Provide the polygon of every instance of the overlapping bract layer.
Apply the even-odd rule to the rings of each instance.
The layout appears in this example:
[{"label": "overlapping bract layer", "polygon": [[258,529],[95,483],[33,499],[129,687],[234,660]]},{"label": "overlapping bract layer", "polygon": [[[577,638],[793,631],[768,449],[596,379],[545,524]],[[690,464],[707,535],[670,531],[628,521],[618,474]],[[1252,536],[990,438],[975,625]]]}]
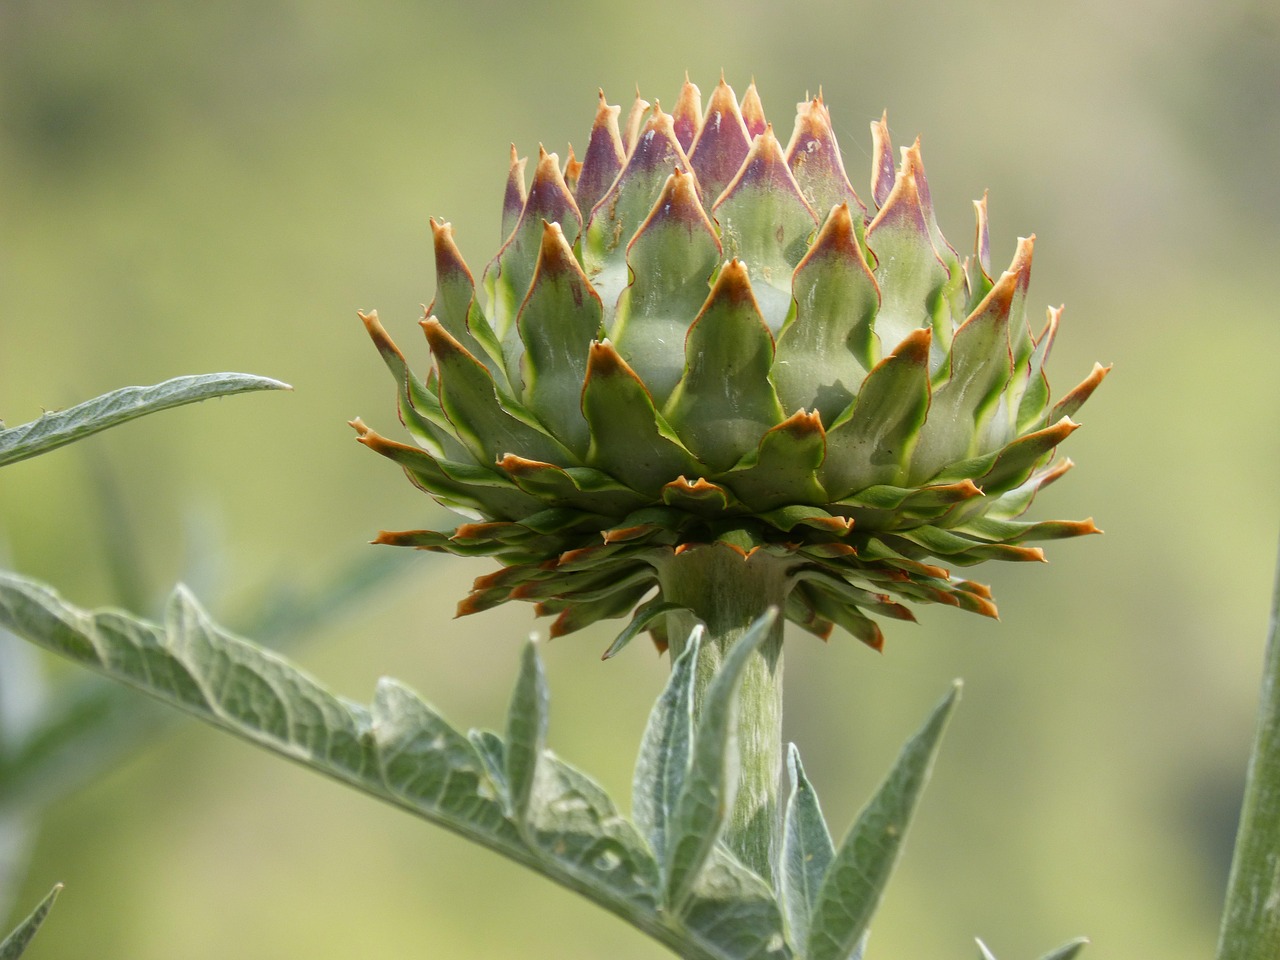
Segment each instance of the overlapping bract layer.
[{"label": "overlapping bract layer", "polygon": [[[822,97],[800,104],[791,140],[782,147],[751,88],[741,103],[722,79],[703,114],[698,89],[687,82],[673,115],[637,99],[624,126],[603,96],[582,162],[542,151],[529,187],[514,149],[503,214],[505,242],[483,275],[485,308],[446,224],[433,223],[438,289],[423,325],[434,362],[426,380],[417,378],[373,314],[363,319],[399,386],[399,413],[417,446],[386,439],[356,420],[361,442],[401,464],[414,482],[442,503],[476,519],[449,533],[422,530],[380,534],[379,542],[499,559],[504,568],[478,580],[459,612],[474,612],[514,598],[537,601],[543,613],[557,613],[553,636],[629,612],[654,591],[672,555],[708,543],[776,558],[790,574],[787,617],[823,637],[837,624],[877,648],[883,638],[870,613],[911,620],[903,601],[939,602],[994,616],[989,590],[949,571],[988,559],[1039,560],[1042,552],[1024,543],[1097,532],[1091,521],[1019,522],[1036,492],[1070,468],[1053,450],[1076,426],[1070,418],[1103,378],[1102,366],[1052,406],[1044,367],[1061,311],[1034,334],[1023,315],[1034,239],[1021,239],[1009,270],[991,276],[985,198],[977,204],[976,252],[963,262],[938,229],[917,141],[894,163],[885,118],[873,123],[872,215],[848,181]],[[634,624],[661,633],[661,591],[637,610]]]}]

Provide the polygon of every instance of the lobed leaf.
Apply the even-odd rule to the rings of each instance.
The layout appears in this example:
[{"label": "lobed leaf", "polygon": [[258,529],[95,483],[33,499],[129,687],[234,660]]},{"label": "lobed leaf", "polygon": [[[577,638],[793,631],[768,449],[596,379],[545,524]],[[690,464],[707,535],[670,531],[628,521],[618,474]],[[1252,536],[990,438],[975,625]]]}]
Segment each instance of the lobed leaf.
[{"label": "lobed leaf", "polygon": [[734,857],[725,847],[717,845],[705,867],[696,879],[680,912],[680,918],[690,934],[724,960],[789,960],[792,956],[783,934],[783,922],[774,894],[763,880]]},{"label": "lobed leaf", "polygon": [[538,765],[526,817],[525,834],[529,844],[558,869],[572,874],[584,885],[605,890],[628,905],[634,913],[655,914],[658,908],[660,885],[658,864],[638,830],[620,814],[604,789],[588,776],[546,751]]},{"label": "lobed leaf", "polygon": [[517,848],[521,843],[518,831],[508,819],[502,803],[501,789],[489,774],[488,764],[473,741],[452,728],[440,715],[413,692],[396,681],[385,678],[379,682],[370,713],[372,739],[376,749],[378,779],[400,804],[418,812],[429,812],[433,818],[469,836],[479,831],[504,844]]},{"label": "lobed leaf", "polygon": [[[765,909],[757,889],[750,904],[732,907],[748,919],[720,931],[701,908],[687,924],[661,910],[659,867],[638,831],[619,814],[600,786],[550,753],[531,756],[541,743],[545,719],[545,682],[532,645],[525,650],[510,725],[514,745],[488,732],[459,733],[413,692],[392,679],[380,681],[373,704],[368,708],[334,695],[291,663],[219,628],[182,587],[173,594],[163,626],[113,611],[85,611],[68,604],[46,587],[12,573],[0,572],[0,624],[41,646],[97,670],[250,741],[451,830],[538,871],[631,922],[681,956],[696,960],[741,960],[772,956],[743,946],[762,921],[749,919]],[[509,815],[508,806],[523,810],[521,824]],[[723,933],[727,946],[713,941]]]}]

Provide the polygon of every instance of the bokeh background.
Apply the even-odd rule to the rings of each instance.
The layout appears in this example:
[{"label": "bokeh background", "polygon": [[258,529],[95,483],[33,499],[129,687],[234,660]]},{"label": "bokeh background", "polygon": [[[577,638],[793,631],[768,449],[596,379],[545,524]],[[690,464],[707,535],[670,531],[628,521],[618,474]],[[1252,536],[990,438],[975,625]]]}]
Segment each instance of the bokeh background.
[{"label": "bokeh background", "polygon": [[[1078,3],[652,2],[648,4],[234,0],[216,4],[11,0],[0,5],[0,414],[12,425],[118,386],[200,371],[247,370],[290,381],[295,393],[233,398],[164,414],[5,471],[0,481],[0,532],[13,565],[87,606],[119,600],[118,550],[131,544],[153,595],[189,576],[224,623],[242,623],[269,584],[316,585],[361,555],[374,532],[448,522],[387,463],[356,445],[345,420],[357,415],[394,435],[392,385],[354,315],[373,306],[406,346],[433,285],[427,216],[449,218],[476,273],[495,250],[509,141],[524,154],[585,144],[599,86],[625,106],[635,89],[672,104],[686,70],[708,96],[722,68],[740,94],[753,76],[784,139],[796,101],[822,86],[856,187],[866,196],[870,120],[886,108],[897,144],[921,134],[941,226],[963,251],[972,235],[971,201],[990,187],[994,260],[1007,263],[1017,234],[1039,234],[1031,302],[1068,304],[1050,372],[1056,394],[1083,378],[1094,359],[1116,364],[1065,449],[1080,466],[1034,505],[1037,518],[1095,516],[1106,537],[1050,545],[1050,566],[982,567],[1001,602],[1002,623],[926,608],[917,627],[894,623],[880,657],[840,635],[825,645],[797,633],[787,647],[788,724],[839,834],[950,678],[964,676],[966,693],[872,938],[872,957],[970,957],[977,934],[1003,958],[1029,958],[1078,933],[1092,936],[1091,957],[1203,958],[1212,950],[1252,725],[1280,516],[1277,267],[1280,257],[1280,14],[1265,0],[1084,0]],[[449,835],[186,720],[86,788],[48,807],[20,900],[30,905],[57,879],[68,885],[31,958],[370,958],[663,957],[662,949],[582,900]],[[365,604],[316,630],[291,653],[343,694],[366,701],[378,676],[391,673],[422,691],[459,725],[500,726],[521,638],[538,625],[524,606],[454,622],[451,606],[487,563],[422,557]],[[601,664],[609,625],[548,645],[553,747],[624,797],[643,717],[667,669],[642,643]]]}]

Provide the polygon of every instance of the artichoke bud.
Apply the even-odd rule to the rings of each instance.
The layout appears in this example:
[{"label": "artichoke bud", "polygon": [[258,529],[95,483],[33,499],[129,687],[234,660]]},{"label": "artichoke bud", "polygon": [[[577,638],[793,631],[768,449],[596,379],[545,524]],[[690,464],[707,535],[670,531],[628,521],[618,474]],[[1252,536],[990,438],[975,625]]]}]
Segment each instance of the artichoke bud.
[{"label": "artichoke bud", "polygon": [[918,140],[895,161],[886,116],[872,123],[870,193],[865,204],[849,181],[822,95],[801,103],[785,148],[767,122],[754,84],[740,102],[722,78],[703,110],[699,89],[687,80],[671,115],[637,96],[626,119],[602,94],[581,161],[541,150],[530,183],[514,146],[502,210],[504,241],[477,286],[445,223],[432,222],[438,288],[423,325],[432,362],[425,378],[415,375],[374,314],[361,317],[397,383],[399,415],[414,444],[387,439],[355,420],[360,442],[398,463],[417,486],[474,521],[450,531],[382,532],[377,542],[498,559],[503,568],[476,581],[461,614],[522,598],[557,616],[552,636],[632,612],[661,639],[662,571],[677,554],[711,544],[778,565],[787,575],[786,617],[824,638],[838,625],[878,649],[884,638],[872,615],[913,619],[905,602],[934,602],[996,616],[988,589],[951,571],[986,559],[1043,560],[1033,542],[1098,532],[1092,521],[1020,521],[1037,491],[1070,468],[1054,449],[1077,425],[1070,419],[1108,371],[1100,366],[1053,406],[1044,367],[1062,312],[1053,308],[1037,333],[1024,315],[1035,238],[1020,239],[1011,265],[997,276],[992,272],[986,198],[976,202],[975,252],[962,260],[938,227]]}]

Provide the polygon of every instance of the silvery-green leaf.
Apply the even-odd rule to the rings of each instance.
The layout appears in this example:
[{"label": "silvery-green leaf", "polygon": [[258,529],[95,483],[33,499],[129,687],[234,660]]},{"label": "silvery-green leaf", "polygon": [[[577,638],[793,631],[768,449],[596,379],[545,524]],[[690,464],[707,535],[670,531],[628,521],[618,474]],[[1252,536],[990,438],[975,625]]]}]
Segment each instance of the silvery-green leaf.
[{"label": "silvery-green leaf", "polygon": [[513,693],[508,714],[505,759],[506,778],[512,812],[517,821],[523,821],[528,811],[540,759],[545,749],[549,697],[544,670],[531,640],[525,646],[522,657],[520,671]]},{"label": "silvery-green leaf", "polygon": [[54,886],[32,913],[0,943],[0,960],[18,960],[22,955],[44,921],[55,900],[62,889],[62,884]]},{"label": "silvery-green leaf", "polygon": [[522,845],[516,828],[507,818],[494,783],[489,779],[486,765],[471,741],[447,724],[439,714],[412,691],[393,680],[385,678],[379,681],[370,713],[371,737],[362,737],[374,745],[380,783],[400,804],[454,829],[473,839],[478,832],[491,839],[490,846],[517,849]]},{"label": "silvery-green leaf", "polygon": [[650,713],[639,751],[633,780],[632,809],[633,818],[659,859],[663,858],[666,847],[667,813],[673,809],[681,791],[690,759],[695,664],[701,644],[702,630],[700,626],[694,630],[686,647],[674,663],[666,686]]},{"label": "silvery-green leaf", "polygon": [[641,912],[655,913],[658,905],[660,882],[657,864],[637,829],[619,813],[601,785],[549,752],[541,758],[529,804],[525,830],[528,840],[546,857],[590,886],[606,888]]},{"label": "silvery-green leaf", "polygon": [[958,696],[958,683],[931,714],[920,731],[906,743],[893,769],[845,837],[824,878],[811,916],[806,960],[845,960],[852,953],[869,924],[900,852],[906,831],[931,768],[945,725]]},{"label": "silvery-green leaf", "polygon": [[[499,744],[493,734],[462,735],[412,691],[393,680],[381,681],[370,708],[334,695],[288,661],[218,628],[185,590],[174,591],[164,625],[152,623],[113,610],[90,612],[73,607],[42,584],[0,571],[0,624],[41,646],[97,670],[250,741],[433,822],[534,869],[622,917],[688,960],[746,960],[787,955],[768,952],[777,935],[766,921],[777,906],[758,889],[733,909],[741,922],[718,926],[715,891],[764,885],[744,868],[708,875],[710,907],[702,907],[700,877],[691,877],[690,918],[682,924],[659,908],[659,869],[637,830],[625,821],[598,785],[548,752],[531,759],[530,746],[541,742],[539,714],[545,714],[545,692],[534,653],[526,648],[512,727],[521,747]],[[503,802],[504,788],[489,771],[500,762],[514,793],[532,775],[522,826],[510,817]],[[702,768],[717,750],[712,737],[704,737]],[[723,692],[712,696],[717,717],[729,713]],[[755,641],[747,635],[739,645],[748,650]]]},{"label": "silvery-green leaf", "polygon": [[788,753],[788,772],[792,785],[785,812],[781,872],[781,898],[788,923],[791,943],[798,945],[806,944],[809,933],[809,921],[823,879],[834,856],[834,847],[815,792],[804,773],[797,747],[791,743]]},{"label": "silvery-green leaf", "polygon": [[155,385],[124,387],[60,411],[50,412],[27,424],[0,430],[0,466],[35,456],[125,422],[158,411],[216,397],[261,390],[293,388],[277,380],[241,373],[217,373],[177,377]]},{"label": "silvery-green leaf", "polygon": [[1073,960],[1090,941],[1086,938],[1082,937],[1070,941],[1044,955],[1040,960]]},{"label": "silvery-green leaf", "polygon": [[783,934],[783,921],[773,892],[762,879],[738,860],[723,846],[717,845],[705,867],[696,879],[680,911],[680,919],[690,935],[702,942],[718,957],[727,960],[789,960],[792,956]]},{"label": "silvery-green leaf", "polygon": [[[35,650],[18,638],[0,634],[0,731],[0,818],[40,809],[90,781],[169,729],[177,715],[136,696],[133,692],[91,676],[70,678],[24,719],[11,712],[21,706],[19,697],[37,689],[33,663],[25,670],[23,654],[35,655]],[[321,624],[332,625],[391,577],[407,568],[395,551],[365,551],[358,560],[342,565],[314,588],[303,593],[284,581],[267,586],[242,621],[277,648],[295,642]]]},{"label": "silvery-green leaf", "polygon": [[[497,792],[473,746],[409,691],[391,681],[382,684],[371,709],[336,696],[285,659],[226,632],[211,621],[193,597],[180,588],[172,596],[164,624],[155,624],[112,610],[89,612],[68,604],[46,587],[11,573],[0,573],[0,624],[39,645],[95,669],[259,745],[447,827],[525,862],[529,856],[496,800]],[[423,769],[435,771],[440,781],[422,781]]]},{"label": "silvery-green leaf", "polygon": [[734,726],[736,699],[743,673],[751,657],[769,634],[778,613],[773,608],[759,618],[730,649],[706,692],[701,714],[695,730],[690,765],[667,825],[665,859],[666,903],[677,908],[685,898],[714,848],[734,799],[738,775]]},{"label": "silvery-green leaf", "polygon": [[485,765],[487,773],[503,797],[505,802],[509,802],[506,779],[505,756],[505,744],[500,735],[493,731],[472,729],[468,731],[467,736]]},{"label": "silvery-green leaf", "polygon": [[1271,608],[1270,628],[1265,650],[1262,687],[1240,818],[1219,933],[1216,960],[1252,960],[1256,957],[1274,956],[1280,946],[1280,873],[1277,869],[1276,851],[1280,844],[1280,568],[1277,568]]}]

